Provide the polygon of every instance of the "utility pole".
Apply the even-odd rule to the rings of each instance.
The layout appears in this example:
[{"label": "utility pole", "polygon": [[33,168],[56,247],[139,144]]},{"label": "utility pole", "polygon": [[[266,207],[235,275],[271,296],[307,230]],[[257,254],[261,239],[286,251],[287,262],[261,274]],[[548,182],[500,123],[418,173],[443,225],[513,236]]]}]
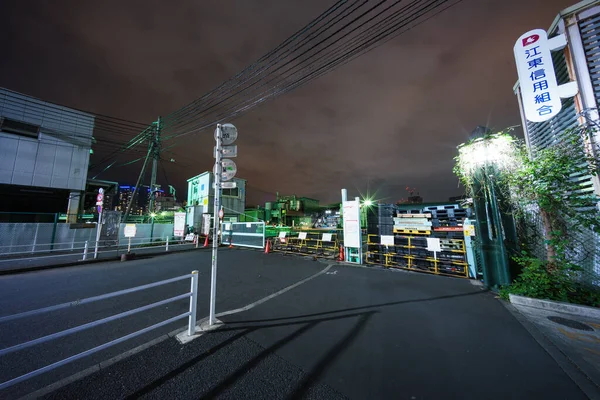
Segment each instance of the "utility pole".
[{"label": "utility pole", "polygon": [[150,144],[152,151],[153,160],[151,178],[150,187],[150,191],[149,212],[151,213],[155,211],[155,206],[156,186],[157,172],[158,162],[160,158],[160,147],[161,121],[161,117],[158,117],[158,119],[155,123],[154,135]]}]

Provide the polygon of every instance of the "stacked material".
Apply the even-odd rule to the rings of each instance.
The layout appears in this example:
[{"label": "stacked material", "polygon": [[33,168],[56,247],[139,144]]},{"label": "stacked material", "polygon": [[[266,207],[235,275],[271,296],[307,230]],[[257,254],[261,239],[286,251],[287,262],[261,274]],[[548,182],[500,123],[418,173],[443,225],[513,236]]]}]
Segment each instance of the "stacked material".
[{"label": "stacked material", "polygon": [[400,214],[396,217],[393,218],[394,222],[394,227],[393,229],[394,233],[409,234],[415,234],[430,235],[432,228],[431,213],[425,214]]}]

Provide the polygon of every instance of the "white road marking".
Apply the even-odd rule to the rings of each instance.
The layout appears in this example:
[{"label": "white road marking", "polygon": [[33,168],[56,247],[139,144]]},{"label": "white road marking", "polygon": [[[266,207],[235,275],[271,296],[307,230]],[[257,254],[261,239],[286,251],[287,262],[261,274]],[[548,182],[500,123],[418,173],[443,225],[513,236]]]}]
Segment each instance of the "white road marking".
[{"label": "white road marking", "polygon": [[[270,295],[258,300],[243,307],[218,313],[214,316],[219,317],[235,314],[246,311],[251,309],[293,289],[325,273],[329,274],[329,270],[334,266],[329,264],[327,267],[317,273],[295,283]],[[224,325],[221,321],[212,327],[207,324],[208,317],[204,317],[196,326],[196,333],[192,336],[188,336],[186,331],[179,333],[176,337],[179,342],[183,344],[187,343],[203,335],[206,331],[216,329]],[[336,270],[332,273],[335,274]]]}]

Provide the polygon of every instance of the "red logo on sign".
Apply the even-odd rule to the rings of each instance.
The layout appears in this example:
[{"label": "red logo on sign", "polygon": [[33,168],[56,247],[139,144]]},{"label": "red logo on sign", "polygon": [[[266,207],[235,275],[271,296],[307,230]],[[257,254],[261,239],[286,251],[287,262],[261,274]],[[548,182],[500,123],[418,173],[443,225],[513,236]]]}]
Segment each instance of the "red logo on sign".
[{"label": "red logo on sign", "polygon": [[529,46],[530,45],[538,41],[540,37],[539,35],[535,34],[523,39],[522,40],[523,47]]}]

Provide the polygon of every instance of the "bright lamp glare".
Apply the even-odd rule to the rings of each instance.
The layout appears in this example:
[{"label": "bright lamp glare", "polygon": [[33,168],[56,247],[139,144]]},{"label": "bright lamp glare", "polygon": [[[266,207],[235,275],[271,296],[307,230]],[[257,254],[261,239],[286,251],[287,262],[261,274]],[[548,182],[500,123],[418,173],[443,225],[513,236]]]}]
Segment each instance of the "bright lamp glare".
[{"label": "bright lamp glare", "polygon": [[150,216],[154,218],[155,216],[156,218],[157,214],[153,212],[153,213],[150,214]]},{"label": "bright lamp glare", "polygon": [[367,199],[364,201],[364,205],[368,207],[372,205],[373,205],[373,201],[369,199]]},{"label": "bright lamp glare", "polygon": [[508,170],[513,168],[515,161],[515,145],[513,140],[510,136],[504,135],[495,135],[491,137],[479,139],[469,144],[459,148],[459,160],[462,168],[465,173],[471,174],[477,169],[486,165],[493,165],[501,169]]}]

